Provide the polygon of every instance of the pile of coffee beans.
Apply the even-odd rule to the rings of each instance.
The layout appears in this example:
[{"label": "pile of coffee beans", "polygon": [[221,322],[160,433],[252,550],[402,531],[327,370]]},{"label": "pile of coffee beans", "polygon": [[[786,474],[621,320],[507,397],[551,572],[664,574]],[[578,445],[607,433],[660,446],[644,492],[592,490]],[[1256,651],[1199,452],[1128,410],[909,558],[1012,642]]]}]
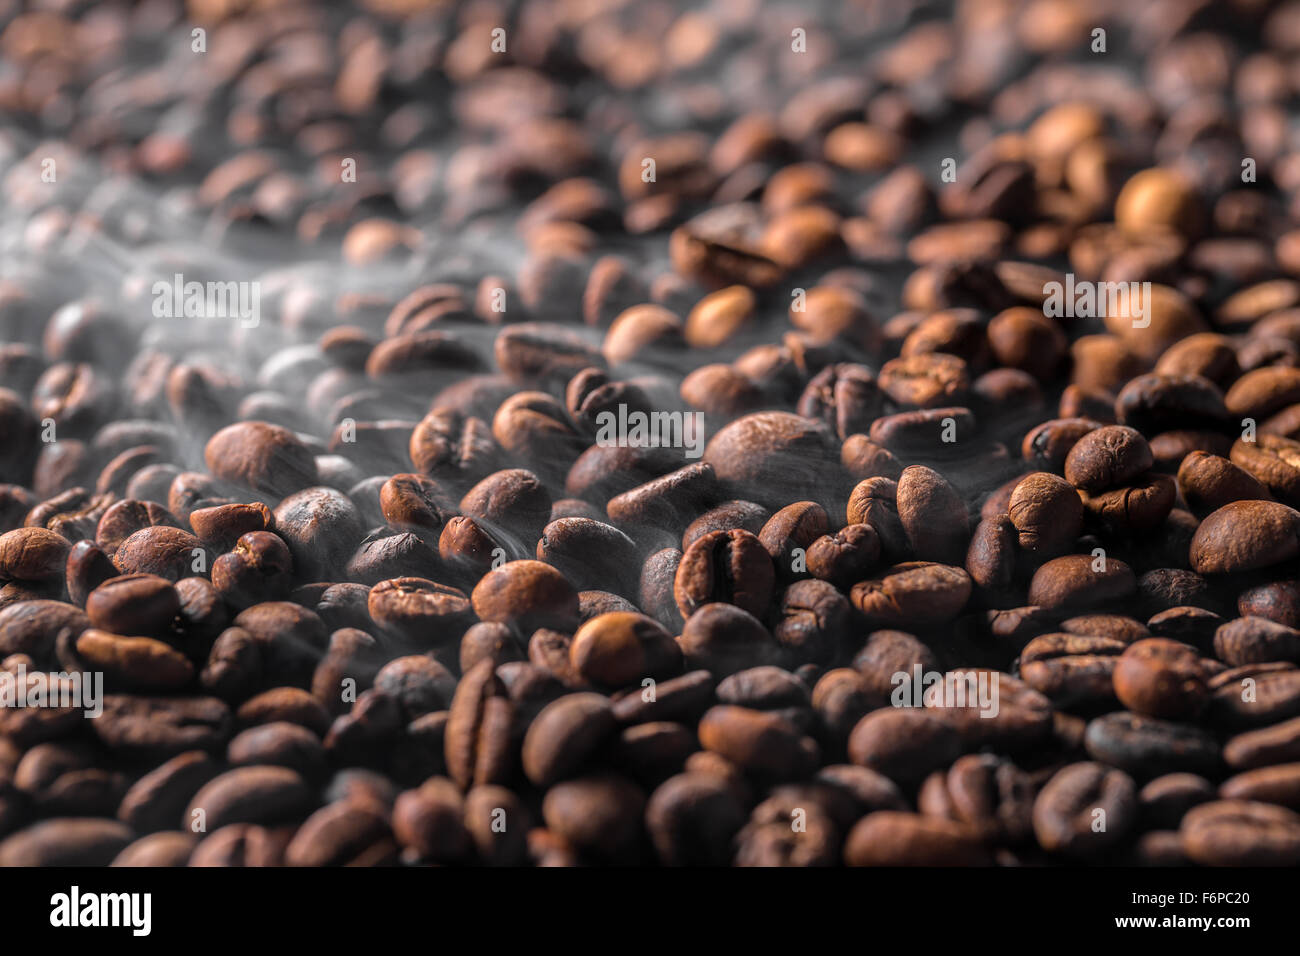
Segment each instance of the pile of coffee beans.
[{"label": "pile of coffee beans", "polygon": [[0,10],[0,865],[1300,865],[1300,227],[1300,147],[1290,121],[1300,89],[1300,2],[1052,0],[769,2],[758,0],[218,2],[69,0]]}]

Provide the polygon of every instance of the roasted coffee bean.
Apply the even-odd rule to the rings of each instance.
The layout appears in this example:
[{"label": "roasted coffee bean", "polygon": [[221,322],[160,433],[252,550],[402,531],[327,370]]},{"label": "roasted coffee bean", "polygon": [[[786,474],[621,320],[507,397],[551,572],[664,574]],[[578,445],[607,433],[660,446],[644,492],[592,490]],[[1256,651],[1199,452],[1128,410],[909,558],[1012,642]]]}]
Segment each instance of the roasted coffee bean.
[{"label": "roasted coffee bean", "polygon": [[592,693],[575,693],[566,695],[544,707],[531,723],[523,742],[522,758],[524,773],[538,786],[547,786],[576,774],[616,732],[616,724],[607,699],[601,695]]},{"label": "roasted coffee bean", "polygon": [[718,679],[740,670],[773,662],[779,654],[779,645],[758,619],[733,604],[714,603],[704,605],[686,621],[679,642],[688,667],[706,669]]},{"label": "roasted coffee bean", "polygon": [[1184,773],[1174,773],[1154,779],[1144,786],[1139,793],[1143,822],[1146,826],[1154,826],[1164,829],[1176,829],[1187,812],[1195,806],[1214,800],[1216,793],[1214,785],[1204,778],[1194,774]]},{"label": "roasted coffee bean", "polygon": [[39,582],[57,578],[63,573],[68,557],[70,542],[60,534],[38,527],[24,527],[0,535],[0,579],[12,581]]},{"label": "roasted coffee bean", "polygon": [[432,777],[416,789],[403,792],[394,804],[392,816],[393,833],[401,847],[414,858],[431,862],[452,863],[465,859],[471,851],[472,841],[463,821],[463,797],[452,782],[443,777]]},{"label": "roasted coffee bean", "polygon": [[1041,566],[1035,573],[1029,587],[1029,603],[1059,612],[1075,611],[1116,605],[1129,597],[1136,589],[1136,581],[1131,569],[1124,562],[1102,555],[1070,555],[1054,559]]},{"label": "roasted coffee bean", "polygon": [[1116,425],[1098,428],[1087,432],[1076,441],[1066,457],[1064,465],[1064,477],[1077,488],[1090,492],[1098,492],[1125,485],[1151,468],[1154,462],[1150,448],[1144,437],[1133,428]]},{"label": "roasted coffee bean", "polygon": [[66,567],[65,582],[71,602],[83,608],[90,593],[106,581],[118,575],[117,570],[103,550],[89,540],[78,541],[69,551]]},{"label": "roasted coffee bean", "polygon": [[731,840],[745,822],[744,808],[731,787],[723,780],[699,772],[687,772],[668,779],[655,790],[647,804],[646,825],[659,859],[666,865],[725,865],[731,859]]},{"label": "roasted coffee bean", "polygon": [[1188,505],[1195,513],[1203,517],[1234,501],[1268,498],[1268,492],[1256,479],[1227,459],[1201,451],[1193,451],[1183,458],[1178,470],[1177,478],[1179,489]]},{"label": "roasted coffee bean", "polygon": [[1183,849],[1190,860],[1203,865],[1226,866],[1294,866],[1300,858],[1300,815],[1286,808],[1251,801],[1227,799],[1203,804],[1189,811],[1183,819],[1180,831]]},{"label": "roasted coffee bean", "polygon": [[475,587],[471,597],[474,611],[480,619],[510,624],[526,635],[543,626],[567,630],[576,626],[578,618],[578,595],[562,573],[549,565],[538,561],[514,561],[488,572]]},{"label": "roasted coffee bean", "polygon": [[942,564],[917,561],[897,565],[876,576],[854,585],[851,592],[852,603],[876,626],[902,625],[908,623],[939,624],[952,620],[966,603],[971,591],[971,580],[963,569]]},{"label": "roasted coffee bean", "polygon": [[1167,773],[1183,771],[1213,776],[1220,765],[1220,747],[1213,735],[1194,725],[1176,723],[1125,712],[1117,712],[1096,719],[1089,724],[1085,740],[1088,752],[1094,759],[1122,769],[1141,780]]},{"label": "roasted coffee bean", "polygon": [[1228,503],[1207,516],[1200,524],[1191,543],[1190,560],[1193,571],[1202,574],[1228,574],[1265,568],[1282,563],[1300,554],[1300,513],[1280,503],[1267,501],[1249,500]]},{"label": "roasted coffee bean", "polygon": [[178,520],[159,504],[134,500],[123,500],[111,505],[100,518],[94,535],[97,544],[110,554],[115,553],[129,536],[139,530],[155,526],[179,526]]},{"label": "roasted coffee bean", "polygon": [[631,586],[632,577],[639,569],[636,542],[616,528],[598,521],[582,518],[563,518],[547,525],[537,543],[536,558],[552,565],[580,590],[607,587],[619,593],[625,593]]},{"label": "roasted coffee bean", "polygon": [[715,434],[704,450],[704,461],[713,467],[720,486],[733,497],[754,501],[775,510],[786,504],[784,491],[819,487],[822,470],[833,466],[835,455],[830,434],[825,427],[797,416],[779,412],[760,412],[738,419]]},{"label": "roasted coffee bean", "polygon": [[1114,681],[1115,693],[1121,703],[1134,713],[1173,720],[1196,718],[1209,698],[1200,656],[1193,647],[1157,637],[1132,643],[1120,655],[1114,666]]},{"label": "roasted coffee bean", "polygon": [[1300,662],[1300,631],[1259,617],[1243,617],[1220,626],[1214,636],[1213,646],[1215,655],[1222,661],[1232,667],[1275,661]]},{"label": "roasted coffee bean", "polygon": [[195,670],[186,657],[162,641],[146,637],[126,637],[89,627],[76,639],[76,652],[86,664],[103,673],[107,683],[114,689],[159,690],[175,689],[188,684]]},{"label": "roasted coffee bean", "polygon": [[701,718],[698,731],[701,745],[706,749],[719,754],[753,774],[779,779],[798,779],[809,775],[817,763],[819,752],[815,741],[799,735],[797,728],[778,715],[731,705],[720,705],[711,709]]},{"label": "roasted coffee bean", "polygon": [[966,825],[933,817],[893,810],[881,810],[864,816],[849,833],[845,843],[844,860],[850,866],[983,866],[989,864],[989,857],[976,831]]},{"label": "roasted coffee bean", "polygon": [[988,754],[959,757],[946,772],[937,771],[927,779],[918,796],[918,807],[924,814],[968,824],[988,842],[1024,843],[1032,834],[1032,810],[1036,789],[1030,776],[1009,761]]},{"label": "roasted coffee bean", "polygon": [[898,515],[912,552],[917,559],[945,563],[957,563],[963,558],[968,532],[968,521],[966,505],[954,489],[940,474],[924,466],[914,465],[905,468],[898,482],[896,496]]},{"label": "roasted coffee bean", "polygon": [[961,739],[957,731],[946,722],[920,708],[904,707],[884,707],[867,714],[853,729],[848,741],[848,756],[854,764],[875,770],[894,781],[905,790],[914,789],[931,771],[950,765],[961,752]]},{"label": "roasted coffee bean", "polygon": [[0,844],[0,866],[106,866],[131,842],[132,830],[123,824],[112,820],[88,818],[63,817],[38,823],[11,835]]},{"label": "roasted coffee bean", "polygon": [[349,497],[333,489],[316,487],[301,490],[284,498],[274,509],[274,532],[288,547],[296,572],[306,580],[321,580],[343,568],[362,536],[359,513]]},{"label": "roasted coffee bean", "polygon": [[672,674],[680,668],[681,652],[669,633],[655,621],[641,614],[626,612],[613,612],[599,615],[585,622],[574,634],[569,653],[571,666],[583,678],[598,686],[619,687]]},{"label": "roasted coffee bean", "polygon": [[1083,505],[1078,494],[1070,484],[1057,476],[1040,472],[1029,475],[1016,484],[1008,504],[1007,514],[1018,535],[1018,544],[1023,550],[1047,557],[1063,553],[1071,547],[1081,528],[1083,515]]},{"label": "roasted coffee bean", "polygon": [[509,535],[517,536],[529,551],[550,519],[552,499],[541,481],[531,472],[520,469],[497,471],[483,479],[466,493],[459,504],[461,512],[480,521],[490,533],[496,533],[497,529]]},{"label": "roasted coffee bean", "polygon": [[1115,701],[1113,677],[1118,659],[1127,646],[1124,642],[1104,637],[1083,636],[1065,633],[1049,633],[1034,638],[1022,649],[1020,657],[1020,676],[1030,687],[1048,697],[1056,707],[1073,709],[1080,706],[1102,706]]},{"label": "roasted coffee bean", "polygon": [[233,607],[244,607],[265,601],[275,601],[287,596],[292,582],[293,562],[289,550],[282,539],[269,531],[254,531],[242,535],[236,542],[233,549],[217,558],[212,567],[212,583],[223,598]]},{"label": "roasted coffee bean", "polygon": [[684,618],[688,618],[703,606],[715,602],[730,603],[757,616],[761,616],[770,600],[775,578],[771,557],[757,537],[743,530],[710,532],[693,543],[685,552],[675,575],[674,592],[678,608]]},{"label": "roasted coffee bean", "polygon": [[1138,823],[1139,807],[1137,789],[1131,777],[1122,771],[1097,763],[1076,763],[1063,768],[1048,781],[1035,799],[1032,816],[1033,829],[1039,843],[1046,850],[1085,860],[1103,859],[1118,849]]},{"label": "roasted coffee bean", "polygon": [[119,547],[113,557],[113,563],[122,574],[150,574],[175,582],[189,575],[205,573],[209,567],[208,554],[195,536],[177,528],[166,526],[156,526],[142,529],[129,536]]},{"label": "roasted coffee bean", "polygon": [[308,449],[287,429],[264,422],[241,422],[221,430],[211,438],[205,448],[204,455],[209,472],[217,478],[279,498],[314,484],[317,477],[315,463]]}]

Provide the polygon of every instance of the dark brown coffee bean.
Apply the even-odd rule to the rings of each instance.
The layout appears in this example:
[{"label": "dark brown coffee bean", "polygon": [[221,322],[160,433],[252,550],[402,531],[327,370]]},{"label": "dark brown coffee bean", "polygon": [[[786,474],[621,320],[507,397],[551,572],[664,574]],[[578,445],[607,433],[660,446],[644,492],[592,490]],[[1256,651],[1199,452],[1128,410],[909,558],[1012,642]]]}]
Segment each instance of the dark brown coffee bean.
[{"label": "dark brown coffee bean", "polygon": [[40,822],[13,834],[0,843],[0,866],[107,866],[132,840],[132,831],[122,823],[103,819],[67,817]]},{"label": "dark brown coffee bean", "polygon": [[1082,860],[1103,859],[1122,845],[1137,824],[1139,811],[1137,789],[1132,779],[1125,772],[1096,763],[1070,764],[1055,774],[1035,799],[1032,816],[1034,833],[1044,850]]},{"label": "dark brown coffee bean", "polygon": [[913,554],[919,559],[947,563],[958,563],[964,555],[968,538],[968,519],[966,505],[951,486],[940,474],[925,466],[913,465],[904,470],[898,482],[897,495],[898,514]]},{"label": "dark brown coffee bean", "polygon": [[1069,555],[1048,561],[1036,571],[1030,584],[1028,596],[1030,603],[1056,611],[1073,611],[1114,605],[1128,598],[1136,589],[1136,581],[1132,571],[1124,562],[1102,555]]},{"label": "dark brown coffee bean", "polygon": [[1219,744],[1211,734],[1196,726],[1155,719],[1126,712],[1117,712],[1093,720],[1088,727],[1085,742],[1089,755],[1095,759],[1124,770],[1141,780],[1167,773],[1182,771],[1214,776],[1220,764]]},{"label": "dark brown coffee bean", "polygon": [[1110,638],[1086,636],[1063,633],[1052,633],[1036,637],[1025,646],[1020,655],[1020,676],[1030,687],[1048,697],[1058,708],[1114,705],[1113,676],[1117,660],[1128,645]]},{"label": "dark brown coffee bean", "polygon": [[722,488],[734,497],[752,500],[773,509],[782,507],[802,489],[818,487],[825,468],[833,466],[836,456],[829,431],[822,426],[795,415],[777,412],[760,412],[736,420],[716,433],[709,442],[704,453],[705,462],[712,465]]},{"label": "dark brown coffee bean", "polygon": [[111,688],[147,691],[176,689],[188,684],[195,670],[186,657],[161,641],[146,637],[125,637],[90,627],[76,639],[77,654],[89,666],[104,673],[105,680]]},{"label": "dark brown coffee bean", "polygon": [[219,700],[209,697],[171,698],[108,694],[103,701],[104,713],[94,721],[92,729],[105,745],[129,758],[166,759],[186,751],[195,749],[213,752],[223,748],[230,735],[233,722],[229,708]]},{"label": "dark brown coffee bean", "polygon": [[743,530],[710,532],[692,544],[685,552],[675,575],[674,592],[678,608],[684,618],[688,618],[706,604],[717,602],[731,603],[757,616],[762,614],[770,600],[775,578],[771,557],[758,538]]},{"label": "dark brown coffee bean", "polygon": [[422,783],[417,789],[404,791],[394,804],[392,818],[393,832],[401,848],[414,859],[437,863],[454,863],[465,859],[472,851],[472,841],[463,821],[464,805],[463,797],[451,781],[441,777],[434,777]]},{"label": "dark brown coffee bean", "polygon": [[174,582],[193,574],[206,572],[208,565],[208,555],[196,537],[177,528],[165,526],[156,526],[142,529],[129,536],[113,555],[113,562],[122,574],[151,574]]},{"label": "dark brown coffee bean", "polygon": [[316,464],[307,448],[287,429],[264,422],[241,422],[223,429],[210,439],[205,449],[205,462],[210,473],[216,477],[276,497],[284,496],[316,483]]},{"label": "dark brown coffee bean", "polygon": [[1217,793],[1214,785],[1204,778],[1194,774],[1175,773],[1156,778],[1144,786],[1139,794],[1143,821],[1145,825],[1158,827],[1162,829],[1176,829],[1187,812],[1195,806],[1214,800]]},{"label": "dark brown coffee bean", "polygon": [[864,816],[849,833],[845,844],[844,859],[848,866],[979,866],[988,865],[989,857],[976,831],[963,824],[928,816],[892,810],[881,810]]},{"label": "dark brown coffee bean", "polygon": [[927,779],[918,796],[918,807],[923,814],[943,818],[968,825],[989,842],[1022,843],[1032,836],[1032,810],[1036,789],[1030,776],[1009,761],[989,754],[962,756],[946,772],[938,771]]},{"label": "dark brown coffee bean", "polygon": [[653,619],[637,613],[616,612],[599,615],[585,622],[574,635],[569,654],[572,668],[585,679],[598,686],[619,687],[674,674],[681,667],[681,652],[669,633]]},{"label": "dark brown coffee bean", "polygon": [[563,518],[547,525],[537,543],[536,558],[554,566],[578,589],[608,588],[622,594],[630,588],[632,576],[639,571],[636,542],[616,528],[598,521],[581,518]]},{"label": "dark brown coffee bean", "polygon": [[1234,770],[1243,770],[1295,761],[1300,754],[1300,719],[1292,719],[1256,730],[1248,731],[1232,737],[1226,742],[1223,752],[1225,763]]},{"label": "dark brown coffee bean", "polygon": [[1202,865],[1225,866],[1293,866],[1300,857],[1300,815],[1283,807],[1242,800],[1222,800],[1203,804],[1189,811],[1183,819],[1180,831],[1184,851],[1191,860]]},{"label": "dark brown coffee bean", "polygon": [[175,831],[163,831],[142,837],[129,845],[113,860],[110,866],[119,867],[182,867],[188,865],[193,851],[198,842],[197,835]]},{"label": "dark brown coffee bean", "polygon": [[107,508],[98,522],[94,536],[97,543],[109,554],[115,553],[129,536],[139,530],[155,526],[166,526],[179,527],[179,521],[164,508],[156,503],[133,500],[119,501]]},{"label": "dark brown coffee bean", "polygon": [[1119,657],[1114,668],[1115,694],[1123,705],[1133,712],[1148,716],[1175,720],[1195,718],[1204,707],[1208,698],[1203,665],[1195,649],[1177,642],[1159,638],[1151,638],[1130,644]]},{"label": "dark brown coffee bean", "polygon": [[1069,549],[1078,534],[1082,524],[1083,506],[1078,494],[1070,484],[1055,475],[1039,472],[1025,477],[1015,487],[1008,505],[1008,516],[1018,532],[1018,544],[1024,550],[1048,556],[1059,554]]},{"label": "dark brown coffee bean", "polygon": [[1193,570],[1201,574],[1227,574],[1269,567],[1286,561],[1300,553],[1300,513],[1280,503],[1265,501],[1235,501],[1223,506],[1209,515],[1201,522],[1191,543],[1190,560]]},{"label": "dark brown coffee bean", "polygon": [[70,542],[60,534],[38,527],[24,527],[0,535],[0,579],[34,582],[56,579],[63,573],[68,557]]},{"label": "dark brown coffee bean", "polygon": [[546,786],[570,777],[581,771],[598,749],[614,736],[617,726],[606,698],[595,693],[574,693],[565,696],[547,705],[532,722],[523,741],[522,761],[525,774],[537,785]]},{"label": "dark brown coffee bean", "polygon": [[285,850],[285,862],[291,866],[378,866],[395,863],[399,853],[387,820],[379,813],[367,807],[345,804],[332,804],[317,811],[302,824]]},{"label": "dark brown coffee bean", "polygon": [[497,471],[482,480],[467,492],[460,502],[460,511],[481,522],[489,533],[506,533],[517,536],[529,553],[550,518],[552,500],[541,481],[533,473],[520,469]]},{"label": "dark brown coffee bean", "polygon": [[69,551],[66,567],[65,583],[72,603],[83,607],[90,593],[106,581],[118,574],[110,559],[99,547],[89,540],[78,541]]},{"label": "dark brown coffee bean", "polygon": [[899,784],[904,789],[914,788],[932,771],[949,765],[961,752],[961,739],[957,731],[945,721],[919,708],[907,707],[884,707],[865,715],[853,729],[848,741],[848,756],[854,764],[875,770]]},{"label": "dark brown coffee bean", "polygon": [[1140,433],[1134,429],[1116,425],[1102,427],[1088,432],[1078,439],[1068,453],[1064,465],[1065,478],[1077,488],[1090,492],[1098,492],[1125,485],[1152,467],[1154,461],[1149,445]]},{"label": "dark brown coffee bean", "polygon": [[794,726],[778,715],[730,705],[720,705],[709,710],[701,719],[698,730],[701,745],[706,749],[722,755],[753,774],[779,779],[797,779],[809,775],[816,765],[819,755],[818,747],[810,738],[801,737]]},{"label": "dark brown coffee bean", "polygon": [[1083,436],[1103,426],[1102,422],[1086,418],[1075,418],[1065,417],[1051,420],[1043,423],[1030,430],[1022,441],[1021,452],[1027,463],[1054,473],[1063,472],[1067,458],[1074,446]]},{"label": "dark brown coffee bean", "polygon": [[1244,616],[1257,616],[1291,628],[1300,625],[1300,587],[1291,581],[1277,581],[1245,589],[1238,595],[1237,606],[1238,613]]},{"label": "dark brown coffee bean", "polygon": [[1300,662],[1300,631],[1259,617],[1243,617],[1225,624],[1218,628],[1214,636],[1213,646],[1216,656],[1231,667],[1277,661]]},{"label": "dark brown coffee bean", "polygon": [[560,782],[547,791],[542,807],[543,816],[549,828],[581,852],[597,859],[611,861],[626,861],[641,833],[642,819],[645,809],[645,797],[636,786],[624,778],[611,774],[603,773]]},{"label": "dark brown coffee bean", "polygon": [[285,497],[274,509],[275,534],[288,546],[296,574],[307,580],[326,580],[345,566],[362,536],[359,512],[349,497],[333,489],[317,487],[304,489]]},{"label": "dark brown coffee bean", "polygon": [[693,865],[724,865],[731,860],[731,839],[745,822],[744,808],[726,781],[701,773],[691,772],[677,775],[664,782],[652,794],[647,805],[646,826],[660,862],[669,866]]},{"label": "dark brown coffee bean", "polygon": [[1231,462],[1252,476],[1277,500],[1293,506],[1300,505],[1300,449],[1300,443],[1277,435],[1261,433],[1251,441],[1239,440],[1232,445],[1229,455]]},{"label": "dark brown coffee bean", "polygon": [[876,626],[904,625],[908,623],[939,624],[954,619],[970,596],[971,580],[963,569],[942,564],[918,561],[897,565],[876,576],[854,585],[851,592],[852,603]]},{"label": "dark brown coffee bean", "polygon": [[232,607],[241,608],[265,601],[278,600],[287,596],[292,582],[293,562],[287,546],[277,535],[266,531],[255,531],[242,535],[229,553],[221,555],[213,564],[212,579],[214,587]]},{"label": "dark brown coffee bean", "polygon": [[1300,763],[1291,763],[1255,769],[1236,774],[1223,782],[1218,794],[1225,799],[1250,800],[1292,808],[1300,807]]},{"label": "dark brown coffee bean", "polygon": [[62,633],[68,634],[74,639],[91,624],[85,613],[71,604],[50,600],[25,600],[0,609],[0,660],[12,654],[26,654],[41,662],[52,658],[56,639]]},{"label": "dark brown coffee bean", "polygon": [[679,642],[688,667],[706,669],[719,679],[740,670],[773,662],[780,650],[772,636],[755,617],[735,605],[724,603],[705,604],[687,620]]}]

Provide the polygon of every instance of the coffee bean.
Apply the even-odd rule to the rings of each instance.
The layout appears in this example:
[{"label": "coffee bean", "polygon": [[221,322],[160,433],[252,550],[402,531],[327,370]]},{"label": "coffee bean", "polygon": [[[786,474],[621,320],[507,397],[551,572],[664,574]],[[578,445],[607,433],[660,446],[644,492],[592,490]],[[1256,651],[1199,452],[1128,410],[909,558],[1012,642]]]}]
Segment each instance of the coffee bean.
[{"label": "coffee bean", "polygon": [[591,693],[577,693],[564,696],[546,706],[531,723],[523,742],[522,760],[525,774],[537,785],[546,786],[572,776],[583,768],[599,748],[613,736],[616,726],[608,701],[602,695]]},{"label": "coffee bean", "polygon": [[1116,425],[1098,428],[1087,432],[1076,441],[1066,457],[1064,465],[1065,478],[1077,488],[1090,492],[1098,492],[1125,485],[1152,467],[1153,459],[1149,445],[1140,433],[1132,428]]},{"label": "coffee bean", "polygon": [[845,843],[844,858],[848,866],[982,866],[988,864],[989,858],[976,831],[963,824],[901,811],[881,810],[863,817],[851,830]]},{"label": "coffee bean", "polygon": [[877,626],[901,625],[908,621],[926,624],[939,624],[953,619],[970,596],[971,580],[963,570],[943,564],[917,561],[896,565],[881,574],[854,585],[850,594],[854,605]]},{"label": "coffee bean", "polygon": [[1122,769],[1140,779],[1147,779],[1161,774],[1182,771],[1213,775],[1220,764],[1219,744],[1212,735],[1193,725],[1176,723],[1125,712],[1117,712],[1096,719],[1089,724],[1085,740],[1088,752],[1094,759]]},{"label": "coffee bean", "polygon": [[1235,866],[1293,866],[1300,857],[1300,815],[1285,808],[1251,801],[1227,799],[1204,804],[1189,811],[1183,819],[1180,831],[1184,851],[1191,860],[1202,865]]},{"label": "coffee bean", "polygon": [[28,527],[10,531],[0,536],[0,579],[36,582],[56,578],[62,574],[67,560],[70,544],[64,537],[44,528]]},{"label": "coffee bean", "polygon": [[1300,513],[1277,502],[1248,500],[1231,502],[1214,511],[1201,522],[1192,541],[1190,556],[1191,568],[1200,574],[1217,574],[1234,573],[1269,567],[1288,560],[1300,552]]},{"label": "coffee bean", "polygon": [[819,755],[817,745],[809,738],[800,736],[796,728],[778,715],[730,705],[721,705],[711,709],[701,718],[698,731],[701,745],[706,749],[722,755],[753,774],[780,779],[803,778],[811,772]]},{"label": "coffee bean", "polygon": [[771,558],[759,539],[746,530],[710,532],[692,544],[685,552],[676,572],[674,590],[677,606],[683,617],[688,618],[706,604],[717,602],[730,603],[757,616],[763,613],[770,598],[774,582],[774,572]]},{"label": "coffee bean", "polygon": [[1137,789],[1132,779],[1124,772],[1098,763],[1076,763],[1063,768],[1048,781],[1035,800],[1032,817],[1034,833],[1043,849],[1085,860],[1103,859],[1118,848],[1137,824],[1139,809]]}]

